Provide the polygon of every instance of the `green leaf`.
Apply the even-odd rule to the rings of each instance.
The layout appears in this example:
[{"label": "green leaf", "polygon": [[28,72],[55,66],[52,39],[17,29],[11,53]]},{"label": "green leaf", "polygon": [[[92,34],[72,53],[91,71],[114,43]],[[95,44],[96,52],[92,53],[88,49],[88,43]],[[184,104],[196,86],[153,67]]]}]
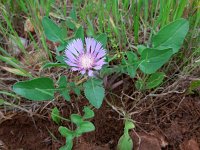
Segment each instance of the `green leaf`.
[{"label": "green leaf", "polygon": [[95,130],[95,126],[93,125],[94,124],[88,121],[85,121],[81,123],[79,127],[78,127],[76,131],[79,135],[84,133],[94,131]]},{"label": "green leaf", "polygon": [[154,36],[153,35],[152,41],[153,47],[157,49],[161,49],[172,48],[174,53],[178,52],[178,51],[180,48],[189,29],[189,24],[187,20],[183,19],[179,19],[169,24],[164,27]]},{"label": "green leaf", "polygon": [[67,80],[66,76],[61,76],[58,82],[59,87],[60,89],[59,93],[68,101],[70,101],[70,94],[69,93],[70,89],[67,88]]},{"label": "green leaf", "polygon": [[128,135],[130,134],[123,134],[120,138],[118,142],[117,149],[118,150],[132,150],[133,148],[133,142],[130,136]]},{"label": "green leaf", "polygon": [[0,99],[0,105],[3,105],[5,101],[2,99]]},{"label": "green leaf", "polygon": [[96,37],[96,40],[100,42],[103,46],[105,48],[107,44],[107,35],[104,33],[101,34]]},{"label": "green leaf", "polygon": [[141,91],[145,90],[145,85],[143,80],[139,79],[135,82],[135,86],[137,90]]},{"label": "green leaf", "polygon": [[87,27],[88,27],[86,32],[87,36],[94,37],[95,33],[93,23],[90,19],[91,18],[87,17]]},{"label": "green leaf", "polygon": [[137,46],[138,50],[138,52],[141,56],[141,52],[142,53],[144,49],[145,49],[147,48],[143,45],[139,45]]},{"label": "green leaf", "polygon": [[[59,148],[59,150],[72,150],[72,146],[73,148],[72,144],[67,144]],[[72,142],[71,141],[71,143],[72,143]]]},{"label": "green leaf", "polygon": [[156,87],[160,85],[162,82],[165,76],[166,75],[162,72],[159,72],[155,73],[151,74],[151,75],[148,79],[146,83],[146,89],[151,89]]},{"label": "green leaf", "polygon": [[66,38],[67,34],[67,33],[66,29],[61,28],[55,24],[52,20],[45,16],[44,18],[43,16],[42,23],[46,37],[51,41],[55,42],[59,42],[64,43],[64,39]]},{"label": "green leaf", "polygon": [[136,54],[131,51],[127,51],[123,57],[122,61],[122,65],[120,65],[122,73],[126,73],[127,74],[132,78],[134,78],[136,73],[137,67],[138,69],[138,64],[137,59],[138,59]]},{"label": "green leaf", "polygon": [[141,53],[141,58],[140,62],[139,67],[143,73],[150,74],[154,73],[160,68],[168,61],[169,61],[169,60],[173,54],[173,52],[171,48],[167,49],[163,49],[163,50],[147,48]]},{"label": "green leaf", "polygon": [[120,65],[112,66],[112,68],[109,67],[105,65],[100,71],[100,77],[104,78],[102,77],[107,76],[112,74],[115,73],[125,73],[125,71],[123,69],[124,66]]},{"label": "green leaf", "polygon": [[49,78],[43,77],[34,79],[31,80],[18,82],[13,85],[13,90],[15,93],[20,95],[30,100],[38,101],[49,100],[50,100],[54,98],[54,87],[53,80]]},{"label": "green leaf", "polygon": [[60,118],[60,113],[57,107],[55,107],[52,109],[51,116],[52,119],[55,123],[60,124],[61,119]]},{"label": "green leaf", "polygon": [[84,114],[83,118],[85,119],[89,119],[94,117],[94,111],[89,108],[90,107],[84,106],[84,110],[83,108]]},{"label": "green leaf", "polygon": [[71,18],[67,18],[65,24],[66,22],[66,25],[68,28],[73,30],[76,29],[76,24],[72,18],[70,17]]},{"label": "green leaf", "polygon": [[58,53],[66,49],[66,47],[68,44],[69,43],[65,41],[65,42],[59,45],[59,47],[57,47],[56,52]]},{"label": "green leaf", "polygon": [[73,6],[72,8],[69,15],[76,23],[78,21],[75,8]]},{"label": "green leaf", "polygon": [[75,38],[80,38],[84,43],[84,31],[82,26],[80,26],[77,30],[75,34]]},{"label": "green leaf", "polygon": [[73,137],[74,136],[74,132],[65,127],[61,126],[60,126],[58,130],[59,130],[60,134],[64,137]]},{"label": "green leaf", "polygon": [[130,136],[129,135],[129,131],[130,129],[134,129],[135,127],[134,123],[128,120],[125,121],[124,133],[120,138],[118,142],[117,149],[118,150],[132,150],[133,148],[133,142]]},{"label": "green leaf", "polygon": [[61,94],[65,99],[65,100],[70,101],[71,99],[69,92],[69,90],[67,89],[65,90],[63,90],[60,92]]},{"label": "green leaf", "polygon": [[75,82],[70,82],[69,84],[71,89],[72,89],[78,97],[79,95],[80,97],[81,93],[79,86],[74,83]]},{"label": "green leaf", "polygon": [[65,127],[61,126],[59,128],[59,132],[62,133],[60,134],[66,138],[66,144],[60,148],[58,149],[61,150],[72,150],[73,144],[73,140],[75,136],[75,132],[72,131]]},{"label": "green leaf", "polygon": [[62,67],[67,68],[67,67],[66,63],[62,64],[64,63],[55,63],[49,62],[45,64],[42,66],[42,69],[45,69],[55,67]]},{"label": "green leaf", "polygon": [[77,114],[72,114],[70,115],[71,121],[71,122],[75,123],[78,127],[83,121],[83,120],[82,116],[81,116]]},{"label": "green leaf", "polygon": [[83,86],[84,86],[84,92],[86,97],[93,106],[97,108],[100,108],[102,104],[105,94],[105,90],[102,85],[102,81],[97,79],[90,79],[86,82],[85,82]]},{"label": "green leaf", "polygon": [[63,60],[66,59],[62,56],[56,56],[56,60],[63,64],[65,64],[67,63]]},{"label": "green leaf", "polygon": [[58,82],[59,88],[63,88],[67,87],[67,77],[63,75],[62,75],[59,80]]},{"label": "green leaf", "polygon": [[[198,89],[199,87],[200,89],[200,80],[195,80],[191,82],[189,87],[188,90],[189,95],[190,94],[194,94],[194,91]],[[199,92],[200,94],[200,91]]]},{"label": "green leaf", "polygon": [[131,121],[127,120],[126,119],[125,124],[124,130],[127,134],[130,129],[134,129],[135,127],[134,123]]}]

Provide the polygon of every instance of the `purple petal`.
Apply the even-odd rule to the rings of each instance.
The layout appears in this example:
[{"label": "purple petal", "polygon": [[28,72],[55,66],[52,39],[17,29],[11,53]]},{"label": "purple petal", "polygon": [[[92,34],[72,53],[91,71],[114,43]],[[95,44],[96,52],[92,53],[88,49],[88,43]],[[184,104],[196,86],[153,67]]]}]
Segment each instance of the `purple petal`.
[{"label": "purple petal", "polygon": [[86,48],[86,52],[89,53],[90,53],[91,43],[91,41],[92,43],[91,38],[85,38]]},{"label": "purple petal", "polygon": [[88,76],[92,77],[93,75],[94,77],[93,71],[91,70],[88,71]]},{"label": "purple petal", "polygon": [[70,66],[78,67],[78,65],[77,64],[72,62],[68,60],[65,60],[66,63]]},{"label": "purple petal", "polygon": [[74,46],[76,50],[79,54],[83,54],[84,53],[84,49],[83,44],[81,39],[77,39],[74,43]]},{"label": "purple petal", "polygon": [[71,70],[74,71],[78,71],[80,69],[76,67],[72,67]]},{"label": "purple petal", "polygon": [[86,70],[81,70],[80,72],[83,76],[86,72]]},{"label": "purple petal", "polygon": [[95,59],[96,60],[97,60],[105,56],[106,55],[106,51],[104,49],[100,49],[100,50]]},{"label": "purple petal", "polygon": [[65,54],[69,61],[70,60],[72,62],[77,62],[77,58],[70,52],[72,51],[65,50]]},{"label": "purple petal", "polygon": [[96,45],[95,50],[93,53],[95,57],[100,50],[101,50],[102,46],[102,44],[98,42]]},{"label": "purple petal", "polygon": [[[80,42],[79,40],[77,43],[77,40],[75,40],[72,42],[67,46],[66,50],[70,51],[73,55],[78,56],[79,54],[76,48],[76,45],[80,44]],[[81,48],[81,45],[83,49],[83,45],[84,44],[80,45]],[[81,43],[82,43],[82,42],[81,41]]]},{"label": "purple petal", "polygon": [[94,69],[98,70],[102,68],[102,66],[106,64],[105,60],[104,59],[100,59],[99,61],[94,64],[94,66],[95,64]]},{"label": "purple petal", "polygon": [[97,44],[97,41],[95,39],[91,39],[91,54],[94,52]]}]

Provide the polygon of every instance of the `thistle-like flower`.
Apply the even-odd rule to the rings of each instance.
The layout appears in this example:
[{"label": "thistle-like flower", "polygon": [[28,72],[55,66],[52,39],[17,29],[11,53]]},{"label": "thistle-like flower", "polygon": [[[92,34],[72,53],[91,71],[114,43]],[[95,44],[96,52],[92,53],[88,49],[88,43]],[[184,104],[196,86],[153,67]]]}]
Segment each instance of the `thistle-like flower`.
[{"label": "thistle-like flower", "polygon": [[66,57],[65,62],[70,66],[72,71],[80,71],[81,74],[86,74],[89,76],[94,76],[94,71],[99,70],[101,69],[104,64],[106,64],[105,59],[106,51],[101,43],[92,38],[85,38],[85,48],[81,39],[76,39],[69,43],[65,51],[65,55]]}]

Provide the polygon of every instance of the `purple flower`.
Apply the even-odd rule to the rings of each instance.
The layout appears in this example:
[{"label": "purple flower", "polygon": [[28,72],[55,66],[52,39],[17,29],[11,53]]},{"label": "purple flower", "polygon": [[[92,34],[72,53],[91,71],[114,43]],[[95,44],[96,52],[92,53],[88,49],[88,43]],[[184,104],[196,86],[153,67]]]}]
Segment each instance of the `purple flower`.
[{"label": "purple flower", "polygon": [[85,38],[85,48],[81,39],[76,39],[69,43],[65,51],[66,60],[65,61],[71,68],[72,71],[80,71],[81,74],[88,74],[88,76],[92,76],[94,75],[94,71],[99,70],[101,69],[104,64],[106,64],[105,59],[106,51],[103,47],[101,43],[97,41],[93,38]]}]

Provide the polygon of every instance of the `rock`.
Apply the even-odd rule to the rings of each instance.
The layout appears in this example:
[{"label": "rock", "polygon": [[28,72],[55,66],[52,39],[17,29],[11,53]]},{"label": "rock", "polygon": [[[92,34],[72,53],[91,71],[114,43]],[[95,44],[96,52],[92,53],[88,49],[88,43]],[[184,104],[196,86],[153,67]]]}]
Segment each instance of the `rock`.
[{"label": "rock", "polygon": [[198,143],[193,139],[192,139],[185,141],[179,145],[180,149],[183,150],[200,150]]},{"label": "rock", "polygon": [[8,148],[3,141],[0,140],[0,150],[8,150]]},{"label": "rock", "polygon": [[8,43],[8,49],[9,53],[10,53],[15,56],[18,56],[21,52],[19,45],[20,44],[17,42],[22,42],[21,43],[24,48],[27,48],[28,44],[28,40],[22,37],[19,37],[19,41],[18,41],[16,37],[10,37]]},{"label": "rock", "polygon": [[27,19],[26,20],[24,26],[24,31],[27,32],[35,32],[34,27],[29,18]]},{"label": "rock", "polygon": [[135,150],[161,150],[162,148],[167,146],[168,144],[165,139],[162,135],[155,131],[153,132],[148,133],[150,134],[142,133],[137,133],[137,135],[134,131],[132,134],[132,136],[134,147]]}]

